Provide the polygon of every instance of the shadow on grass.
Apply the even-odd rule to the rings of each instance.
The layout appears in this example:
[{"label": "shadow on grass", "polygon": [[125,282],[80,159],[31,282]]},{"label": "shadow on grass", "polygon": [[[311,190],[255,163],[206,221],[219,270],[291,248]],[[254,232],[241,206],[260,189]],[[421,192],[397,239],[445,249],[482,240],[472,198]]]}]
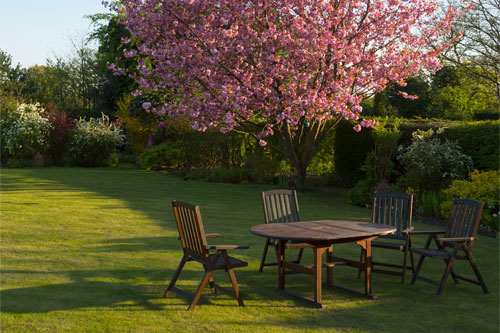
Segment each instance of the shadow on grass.
[{"label": "shadow on grass", "polygon": [[161,310],[162,306],[154,305],[149,301],[153,297],[147,287],[143,285],[134,285],[126,283],[86,281],[81,281],[77,282],[64,284],[53,284],[42,286],[21,288],[2,290],[0,294],[2,301],[2,313],[43,313],[55,311],[94,307],[107,307],[111,308],[116,307],[125,308],[133,306],[138,306],[148,310]]},{"label": "shadow on grass", "polygon": [[162,251],[160,252],[171,251],[182,253],[180,242],[177,238],[173,237],[137,237],[135,238],[117,238],[107,239],[90,249],[87,249],[87,252],[139,252]]}]

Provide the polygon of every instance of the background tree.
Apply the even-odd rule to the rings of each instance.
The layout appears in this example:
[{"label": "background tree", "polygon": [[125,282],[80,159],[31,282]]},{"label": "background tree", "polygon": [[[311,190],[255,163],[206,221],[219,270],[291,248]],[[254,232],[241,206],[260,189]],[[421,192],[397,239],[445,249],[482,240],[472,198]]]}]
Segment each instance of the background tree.
[{"label": "background tree", "polygon": [[[116,61],[117,58],[123,58],[123,50],[124,46],[121,41],[131,37],[129,32],[124,25],[118,23],[118,17],[110,14],[97,14],[89,17],[92,21],[95,29],[90,36],[91,39],[97,41],[99,45],[96,56],[96,71],[99,76],[99,87],[96,97],[96,106],[101,109],[116,111],[118,102],[126,95],[137,89],[137,85],[134,80],[127,76],[118,76],[108,69],[107,65]],[[136,62],[131,59],[124,58],[121,62],[121,66],[128,67],[131,73],[135,68]]]},{"label": "background tree", "polygon": [[[325,135],[343,118],[360,121],[353,128],[357,131],[375,125],[373,121],[360,119],[362,98],[384,89],[390,81],[405,86],[405,79],[423,68],[435,72],[440,66],[436,56],[449,45],[443,43],[436,49],[427,48],[427,42],[439,43],[439,36],[447,32],[457,13],[452,7],[444,19],[438,19],[438,1],[408,0],[383,2],[370,0],[354,1],[343,0],[333,1],[319,0],[245,1],[223,0],[215,1],[123,0],[120,6],[111,5],[136,40],[138,52],[131,48],[124,49],[124,57],[131,58],[141,55],[137,62],[137,72],[129,73],[139,84],[142,90],[158,90],[170,86],[175,89],[174,103],[159,105],[144,104],[145,109],[159,114],[190,115],[193,128],[201,131],[218,126],[224,132],[235,130],[250,134],[263,146],[267,144],[265,138],[274,134],[280,139],[280,144],[274,147],[286,155],[297,174],[300,186],[305,183],[306,170]],[[127,69],[115,67],[115,73],[125,73]]]},{"label": "background tree", "polygon": [[[500,0],[470,0],[474,7],[454,23],[452,32],[457,31],[463,32],[462,36],[447,52],[443,54],[444,59],[464,69],[470,75],[475,76],[478,80],[487,82],[490,86],[491,92],[496,98],[497,105],[496,106],[497,112],[500,112],[500,4]],[[448,0],[453,6],[460,3],[456,0]]]},{"label": "background tree", "polygon": [[[411,77],[406,80],[406,86],[402,88],[396,84],[390,84],[386,90],[387,94],[387,100],[388,106],[392,107],[392,114],[395,115],[406,118],[423,117],[427,117],[426,111],[429,100],[429,90],[430,86],[428,78],[424,75],[420,74]],[[415,99],[410,99],[406,98],[401,94],[403,92],[409,95],[415,96]]]},{"label": "background tree", "polygon": [[18,63],[15,67],[12,64],[12,59],[11,55],[4,51],[0,49],[0,97],[3,96],[10,95],[14,97],[20,97],[22,93],[24,86],[24,80],[25,72]]}]

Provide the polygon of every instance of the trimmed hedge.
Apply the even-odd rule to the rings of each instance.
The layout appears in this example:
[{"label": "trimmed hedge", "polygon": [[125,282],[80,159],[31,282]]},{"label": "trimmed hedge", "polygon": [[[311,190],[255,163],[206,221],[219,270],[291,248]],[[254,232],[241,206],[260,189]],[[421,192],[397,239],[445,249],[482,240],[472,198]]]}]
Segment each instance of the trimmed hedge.
[{"label": "trimmed hedge", "polygon": [[500,170],[499,161],[500,132],[499,120],[496,121],[480,121],[463,123],[447,128],[442,136],[450,140],[456,141],[461,146],[464,153],[472,157],[476,169],[483,170]]},{"label": "trimmed hedge", "polygon": [[[397,145],[407,146],[411,143],[412,133],[418,129],[423,130],[447,128],[439,137],[448,139],[457,142],[465,154],[471,156],[475,168],[481,170],[499,170],[500,121],[477,121],[469,122],[455,121],[408,119],[399,119],[399,128],[402,134]],[[335,144],[334,155],[336,184],[351,187],[359,180],[365,177],[364,173],[361,169],[366,159],[367,154],[374,148],[374,138],[370,135],[371,129],[364,129],[358,133],[352,130],[353,123],[346,121],[342,121],[335,130]],[[391,125],[391,120],[387,120],[387,124]]]}]

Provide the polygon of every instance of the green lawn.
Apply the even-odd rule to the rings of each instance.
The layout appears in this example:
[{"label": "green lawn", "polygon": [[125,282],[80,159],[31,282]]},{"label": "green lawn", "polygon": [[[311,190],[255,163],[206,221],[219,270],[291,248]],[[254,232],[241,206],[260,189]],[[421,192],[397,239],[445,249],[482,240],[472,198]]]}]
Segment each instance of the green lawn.
[{"label": "green lawn", "polygon": [[[277,281],[276,267],[267,267],[263,273],[257,272],[265,239],[253,235],[248,231],[252,225],[263,223],[260,192],[273,187],[264,185],[237,185],[187,181],[162,174],[129,169],[97,169],[41,168],[37,169],[1,169],[1,328],[2,332],[51,331],[111,331],[115,332],[204,331],[281,331],[434,332],[456,331],[471,332],[499,332],[499,240],[482,236],[472,251],[491,294],[484,295],[479,286],[463,282],[455,286],[450,278],[442,295],[435,296],[435,287],[419,281],[413,286],[400,283],[397,276],[373,275],[373,293],[379,296],[379,300],[368,300],[337,291],[324,290],[323,297],[328,309],[321,310],[274,292]],[[232,251],[233,255],[249,262],[249,267],[237,270],[236,274],[246,306],[238,307],[235,299],[223,294],[213,296],[206,290],[194,312],[186,312],[188,301],[174,293],[165,300],[162,295],[181,257],[181,251],[170,203],[173,199],[185,200],[200,205],[206,232],[218,232],[223,236],[211,241],[216,244],[241,244],[250,246],[250,250]],[[369,210],[347,205],[345,190],[333,190],[320,193],[298,193],[302,220],[329,219],[369,220]],[[188,263],[180,277],[178,286],[194,291],[202,276],[201,264]],[[336,281],[350,287],[362,289],[362,282],[355,279],[357,272],[351,268],[341,267],[334,270]],[[312,296],[312,277],[295,275],[288,277],[288,288]],[[428,260],[422,271],[429,277],[439,278],[444,267],[442,262]],[[335,252],[341,256],[359,258],[359,248],[352,243],[336,246]],[[471,268],[464,262],[457,262],[455,270],[472,277]],[[215,279],[223,285],[230,286],[226,272],[216,272]],[[373,256],[389,258],[398,253],[376,249]],[[431,229],[428,225],[414,223],[417,230]],[[425,239],[417,238],[414,242],[422,246]]]}]

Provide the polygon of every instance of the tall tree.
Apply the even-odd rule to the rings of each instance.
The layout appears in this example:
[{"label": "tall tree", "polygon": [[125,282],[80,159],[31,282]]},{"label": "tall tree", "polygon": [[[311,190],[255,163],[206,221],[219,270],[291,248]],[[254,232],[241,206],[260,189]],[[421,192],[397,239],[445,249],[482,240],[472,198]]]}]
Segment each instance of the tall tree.
[{"label": "tall tree", "polygon": [[[138,59],[136,72],[128,74],[136,79],[142,90],[159,90],[168,86],[175,89],[177,103],[161,105],[143,104],[146,110],[168,115],[189,115],[194,129],[201,130],[217,126],[224,132],[235,130],[249,133],[264,146],[269,135],[277,135],[281,144],[274,147],[286,154],[297,174],[300,186],[305,183],[306,170],[325,135],[343,118],[358,121],[353,130],[374,126],[376,122],[360,118],[362,98],[384,89],[390,81],[405,85],[404,79],[424,68],[435,72],[440,66],[437,55],[449,45],[439,41],[439,36],[448,32],[458,12],[451,7],[444,18],[438,18],[439,6],[437,0],[394,0],[386,1],[364,0],[267,0],[247,1],[225,0],[121,0],[121,6],[110,5],[122,16],[120,22],[125,24],[137,42],[137,51],[129,48],[124,50],[124,57],[147,56],[147,60]],[[116,73],[124,73],[126,69],[110,64]],[[434,49],[428,47],[428,41],[440,46]]]},{"label": "tall tree", "polygon": [[[472,9],[454,23],[452,32],[460,30],[463,34],[443,56],[448,61],[456,65],[461,67],[481,81],[486,82],[490,85],[492,93],[496,95],[497,107],[500,113],[500,6],[500,0],[469,0],[472,5]],[[460,1],[456,0],[449,0],[451,5],[455,5]]]},{"label": "tall tree", "polygon": [[[99,87],[96,99],[97,107],[103,109],[116,111],[117,107],[117,102],[121,100],[125,94],[129,93],[137,89],[137,85],[134,80],[126,76],[116,76],[108,69],[107,64],[116,61],[117,58],[123,57],[123,50],[124,46],[120,41],[131,37],[129,32],[124,25],[118,23],[118,17],[110,14],[97,14],[89,17],[94,25],[94,31],[89,37],[99,43],[99,45],[96,56],[96,69],[99,76]],[[120,66],[126,66],[132,71],[136,68],[136,63],[131,59],[123,59]]]}]

